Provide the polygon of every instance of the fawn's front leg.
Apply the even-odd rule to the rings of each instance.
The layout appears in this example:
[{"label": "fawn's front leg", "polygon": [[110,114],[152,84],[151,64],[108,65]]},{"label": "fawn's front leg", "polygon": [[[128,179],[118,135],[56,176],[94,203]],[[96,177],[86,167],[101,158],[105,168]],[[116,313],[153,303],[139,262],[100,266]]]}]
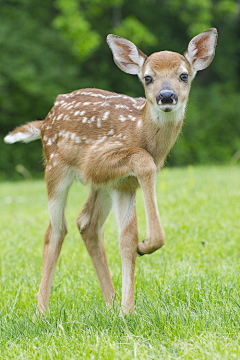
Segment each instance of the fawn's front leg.
[{"label": "fawn's front leg", "polygon": [[113,205],[118,225],[119,233],[119,241],[122,264],[122,311],[125,313],[129,313],[129,310],[134,312],[134,287],[135,269],[137,254],[138,234],[137,225],[136,208],[135,204],[136,200],[136,191],[132,192],[121,192],[116,190],[112,192]]},{"label": "fawn's front leg", "polygon": [[140,150],[142,151],[137,152],[132,156],[132,160],[131,162],[133,170],[137,177],[140,185],[142,189],[144,201],[146,217],[147,227],[147,232],[146,237],[143,242],[139,243],[137,249],[138,255],[150,254],[162,247],[164,245],[165,237],[164,231],[161,225],[157,204],[156,197],[156,166],[154,162],[152,156],[144,150]]}]

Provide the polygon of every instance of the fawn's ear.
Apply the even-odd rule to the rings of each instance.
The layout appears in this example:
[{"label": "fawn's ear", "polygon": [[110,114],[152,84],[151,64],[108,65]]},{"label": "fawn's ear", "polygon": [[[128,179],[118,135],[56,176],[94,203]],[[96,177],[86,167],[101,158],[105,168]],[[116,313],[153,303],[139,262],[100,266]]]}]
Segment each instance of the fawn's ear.
[{"label": "fawn's ear", "polygon": [[127,73],[140,76],[141,70],[144,63],[147,58],[148,57],[131,42],[121,37],[111,34],[107,36],[107,42],[109,46],[112,51],[114,60],[117,66],[123,71]]},{"label": "fawn's ear", "polygon": [[215,54],[215,49],[217,42],[217,38],[218,34],[216,28],[211,28],[196,36],[191,40],[188,46],[187,50],[184,54],[185,57],[191,65],[193,70],[193,75],[195,75],[197,71],[202,70],[209,66],[213,59]]}]

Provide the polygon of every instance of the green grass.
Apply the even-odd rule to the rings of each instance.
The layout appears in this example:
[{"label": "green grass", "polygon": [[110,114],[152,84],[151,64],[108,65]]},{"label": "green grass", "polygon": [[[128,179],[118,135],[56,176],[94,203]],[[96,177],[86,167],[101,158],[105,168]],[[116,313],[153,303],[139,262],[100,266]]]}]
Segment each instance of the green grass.
[{"label": "green grass", "polygon": [[[0,359],[201,359],[240,359],[240,300],[239,296],[240,280],[240,167],[191,167],[183,169],[164,169],[158,178],[157,189],[159,209],[166,236],[166,244],[159,252],[137,259],[135,290],[136,316],[118,317],[118,308],[109,311],[105,306],[92,264],[77,230],[75,221],[87,196],[88,189],[76,183],[71,189],[66,213],[69,229],[56,269],[50,301],[50,311],[44,319],[35,317],[36,302],[35,298],[41,276],[43,237],[48,223],[47,200],[44,181],[10,183],[0,183],[1,246],[0,259],[1,270],[0,283],[1,302],[0,309]],[[117,294],[121,299],[121,265],[117,237],[117,228],[112,214],[105,227],[105,240],[110,268]],[[137,204],[139,236],[140,241],[145,237],[145,217],[142,195],[139,190]]]}]

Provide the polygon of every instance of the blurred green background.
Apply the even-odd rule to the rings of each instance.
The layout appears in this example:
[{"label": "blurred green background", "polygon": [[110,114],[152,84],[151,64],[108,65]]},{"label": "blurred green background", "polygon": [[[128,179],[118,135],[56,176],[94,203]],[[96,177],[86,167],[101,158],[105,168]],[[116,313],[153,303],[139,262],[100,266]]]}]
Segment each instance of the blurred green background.
[{"label": "blurred green background", "polygon": [[40,141],[27,144],[5,145],[2,137],[16,126],[37,119],[44,119],[53,104],[54,100],[59,93],[66,93],[80,88],[94,87],[135,96],[144,96],[143,89],[137,77],[122,73],[113,62],[112,54],[105,41],[107,34],[112,33],[125,37],[132,41],[148,55],[155,51],[170,50],[182,53],[186,50],[188,43],[193,36],[211,27],[216,27],[220,33],[215,58],[209,68],[198,74],[193,84],[183,131],[167,160],[167,164],[180,166],[189,164],[226,163],[237,161],[240,147],[240,2],[235,0],[58,0],[0,0],[0,180],[23,178],[15,169],[17,164],[23,165],[34,176],[41,177],[43,173],[41,146]]}]

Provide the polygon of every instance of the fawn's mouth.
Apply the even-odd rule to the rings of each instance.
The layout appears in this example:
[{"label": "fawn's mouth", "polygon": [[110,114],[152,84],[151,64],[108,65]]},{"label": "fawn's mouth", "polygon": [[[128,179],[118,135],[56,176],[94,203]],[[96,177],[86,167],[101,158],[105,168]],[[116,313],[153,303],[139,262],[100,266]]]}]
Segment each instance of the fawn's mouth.
[{"label": "fawn's mouth", "polygon": [[160,109],[164,112],[171,112],[176,106],[176,104],[160,104],[158,105]]}]

